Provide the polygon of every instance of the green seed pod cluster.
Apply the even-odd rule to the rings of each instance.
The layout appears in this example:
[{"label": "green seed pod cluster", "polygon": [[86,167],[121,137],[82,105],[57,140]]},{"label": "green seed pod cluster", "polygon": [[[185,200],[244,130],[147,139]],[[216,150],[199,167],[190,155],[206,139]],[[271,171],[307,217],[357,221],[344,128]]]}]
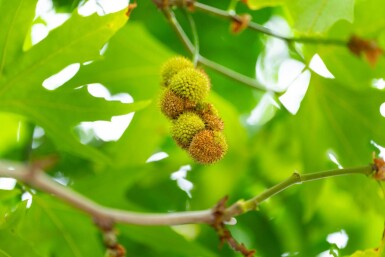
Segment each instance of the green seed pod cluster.
[{"label": "green seed pod cluster", "polygon": [[217,111],[212,104],[205,101],[210,89],[210,81],[208,76],[203,70],[194,68],[193,63],[184,57],[174,57],[169,60],[162,66],[161,73],[161,83],[163,90],[160,99],[160,108],[163,114],[171,120],[172,124],[171,134],[174,140],[180,147],[188,151],[191,157],[196,161],[203,164],[210,164],[220,160],[225,154],[227,150],[227,144],[223,134],[224,124]]}]

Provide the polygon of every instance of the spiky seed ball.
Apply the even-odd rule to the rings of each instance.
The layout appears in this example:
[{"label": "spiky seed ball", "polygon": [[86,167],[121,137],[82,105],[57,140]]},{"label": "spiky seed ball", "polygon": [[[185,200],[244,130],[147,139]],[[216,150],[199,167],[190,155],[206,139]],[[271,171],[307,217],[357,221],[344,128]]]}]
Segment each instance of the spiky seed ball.
[{"label": "spiky seed ball", "polygon": [[209,129],[217,131],[222,131],[224,128],[224,124],[222,120],[219,116],[218,112],[213,105],[209,103],[204,102],[197,104],[197,105],[195,109],[196,111],[201,117],[205,124],[207,129]]},{"label": "spiky seed ball", "polygon": [[188,151],[192,158],[196,161],[203,164],[210,164],[220,160],[224,156],[227,151],[227,144],[225,139],[222,133],[215,131],[205,129],[196,134],[193,139],[189,147]]},{"label": "spiky seed ball", "polygon": [[161,70],[162,81],[161,84],[167,88],[173,76],[179,72],[181,70],[187,68],[194,68],[194,66],[192,62],[186,58],[181,56],[177,56],[168,60],[162,67]]},{"label": "spiky seed ball", "polygon": [[177,143],[179,145],[183,148],[186,149],[188,148],[193,138],[197,133],[205,128],[205,125],[201,118],[196,114],[192,112],[185,112],[180,115],[177,120],[173,123],[172,130],[172,135],[174,139]]},{"label": "spiky seed ball", "polygon": [[203,113],[205,114],[201,115],[203,121],[204,121],[206,128],[206,129],[210,129],[216,131],[222,131],[224,128],[224,123],[221,118],[213,114],[207,113]]},{"label": "spiky seed ball", "polygon": [[191,110],[195,108],[195,103],[192,102],[186,99],[184,99],[176,95],[175,93],[168,89],[165,89],[161,96],[160,101],[160,107],[163,114],[171,119],[175,119],[176,118],[182,113],[186,111]]},{"label": "spiky seed ball", "polygon": [[200,102],[208,95],[209,89],[209,81],[206,76],[197,70],[193,68],[185,68],[172,77],[169,86],[172,91],[176,94],[181,97],[189,100],[196,103]]},{"label": "spiky seed ball", "polygon": [[211,88],[211,82],[210,78],[204,69],[200,67],[198,67],[197,70],[203,74],[207,79],[208,80],[209,88]]}]

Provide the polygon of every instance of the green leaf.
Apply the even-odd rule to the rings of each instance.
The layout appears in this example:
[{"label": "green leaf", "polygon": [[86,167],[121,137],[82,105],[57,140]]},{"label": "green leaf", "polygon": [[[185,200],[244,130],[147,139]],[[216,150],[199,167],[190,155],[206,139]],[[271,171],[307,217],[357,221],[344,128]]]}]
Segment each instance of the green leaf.
[{"label": "green leaf", "polygon": [[[127,19],[124,11],[102,16],[94,15],[86,17],[79,16],[75,11],[67,22],[53,31],[43,40],[26,52],[21,51],[26,32],[29,28],[28,23],[24,23],[21,30],[16,31],[12,28],[13,24],[4,24],[9,31],[9,37],[4,38],[0,50],[4,53],[3,58],[4,67],[0,81],[0,110],[18,113],[25,116],[35,123],[43,127],[59,148],[93,160],[106,160],[105,156],[95,149],[80,143],[73,134],[72,127],[82,121],[108,120],[114,115],[125,114],[143,108],[147,103],[124,104],[117,102],[110,102],[92,97],[84,89],[74,89],[68,90],[61,88],[54,91],[48,91],[42,87],[42,82],[47,78],[72,63],[79,63],[100,58],[99,50],[114,33],[123,26]],[[13,10],[15,5],[2,3],[5,12],[12,12],[17,22],[20,14]],[[33,17],[33,11],[28,15]]]},{"label": "green leaf", "polygon": [[335,23],[340,20],[346,20],[350,22],[353,22],[354,6],[354,0],[324,0],[320,1],[306,0],[293,0],[291,1],[287,1],[285,6],[293,21],[293,28],[297,31],[304,34],[310,34],[325,33]]},{"label": "green leaf", "polygon": [[356,0],[355,8],[354,23],[352,29],[356,35],[360,35],[362,37],[368,37],[372,38],[372,37],[376,38],[381,31],[382,33],[385,29],[385,16],[381,14],[385,12],[385,6],[381,0],[373,0],[369,1],[363,0]]},{"label": "green leaf", "polygon": [[383,233],[382,237],[381,244],[378,251],[379,252],[378,256],[379,254],[379,257],[385,257],[385,234]]},{"label": "green leaf", "polygon": [[169,228],[165,227],[145,227],[131,226],[129,227],[123,227],[121,228],[123,236],[127,237],[135,242],[139,243],[156,250],[158,252],[163,253],[158,256],[163,256],[169,254],[174,254],[177,256],[199,256],[212,257],[219,256],[195,242],[190,242]]},{"label": "green leaf", "polygon": [[20,222],[22,222],[25,215],[26,214],[27,206],[28,201],[26,199],[25,201],[19,202],[14,210],[6,214],[4,223],[2,224],[1,225],[0,229],[12,229],[13,231],[17,229],[20,225]]},{"label": "green leaf", "polygon": [[[90,95],[85,87],[78,89],[70,89],[60,88],[52,92],[47,91],[43,91],[36,95],[20,94],[18,99],[13,99],[6,101],[0,103],[0,108],[9,111],[21,113],[34,120],[47,131],[48,134],[57,145],[59,149],[70,152],[75,152],[81,156],[100,161],[107,159],[100,152],[90,147],[80,144],[72,132],[73,127],[83,121],[105,120],[109,120],[112,115],[119,115],[142,109],[150,103],[147,101],[142,101],[129,104],[125,104],[115,101],[107,102],[101,98],[96,98]],[[55,102],[51,101],[55,98]]]},{"label": "green leaf", "polygon": [[[373,140],[381,145],[385,145],[385,141],[383,134],[379,128],[385,126],[385,118],[381,116],[379,109],[385,98],[385,92],[373,88],[355,89],[349,88],[335,81],[314,76],[304,100],[298,113],[293,119],[293,126],[297,127],[298,132],[297,137],[302,143],[303,151],[303,156],[307,160],[308,167],[316,168],[318,170],[324,168],[325,164],[316,166],[314,163],[325,162],[329,150],[333,151],[337,158],[343,166],[361,165],[368,162],[374,149],[370,142]],[[367,131],[363,135],[362,131]]]},{"label": "green leaf", "polygon": [[47,255],[41,255],[36,252],[35,247],[31,241],[25,240],[21,237],[15,234],[12,230],[8,229],[9,230],[0,230],[0,256],[3,257],[42,257]]},{"label": "green leaf", "polygon": [[54,198],[47,196],[34,194],[32,204],[27,213],[18,231],[17,235],[24,240],[29,242],[34,245],[34,250],[43,256],[77,257],[96,256],[102,256],[103,252],[103,243],[97,228],[93,223],[89,216],[83,214],[78,211],[71,208]]},{"label": "green leaf", "polygon": [[2,201],[7,200],[20,195],[21,194],[21,190],[16,188],[15,188],[11,190],[1,190],[0,188],[0,200]]},{"label": "green leaf", "polygon": [[370,250],[361,251],[357,251],[353,254],[349,256],[345,256],[348,257],[378,257],[378,253],[377,251],[373,249],[368,249]]},{"label": "green leaf", "polygon": [[7,126],[0,126],[0,142],[1,140],[0,149],[0,156],[4,156],[7,152],[16,147],[23,145],[27,139],[27,127],[23,117],[19,115],[15,115],[11,113],[0,113],[0,124],[7,124]]},{"label": "green leaf", "polygon": [[0,10],[2,13],[2,17],[0,21],[0,27],[2,28],[2,32],[0,35],[0,78],[6,74],[6,70],[10,63],[12,63],[16,58],[22,54],[22,47],[28,31],[32,23],[33,18],[35,13],[36,0],[30,0],[8,1],[2,0],[0,3]]},{"label": "green leaf", "polygon": [[122,137],[118,142],[112,143],[107,146],[107,151],[114,155],[114,162],[116,166],[133,165],[142,165],[156,151],[164,137],[168,132],[168,123],[161,113],[157,103],[160,93],[160,66],[171,56],[171,52],[166,49],[153,38],[141,24],[131,22],[115,35],[110,42],[107,50],[103,59],[92,63],[84,67],[69,81],[63,86],[69,88],[74,88],[87,83],[101,83],[109,89],[111,93],[127,92],[133,96],[134,100],[149,99],[153,99],[153,104],[141,112],[136,114]]},{"label": "green leaf", "polygon": [[[308,90],[298,113],[294,116],[282,113],[277,116],[270,125],[265,128],[259,136],[265,138],[258,140],[271,147],[262,149],[259,154],[268,172],[273,168],[278,171],[281,179],[287,176],[295,170],[302,172],[310,172],[338,168],[330,159],[328,155],[332,153],[343,167],[361,166],[370,162],[372,153],[375,149],[371,143],[372,140],[384,147],[385,142],[381,128],[385,126],[385,118],[381,116],[379,109],[385,98],[385,92],[372,88],[354,87],[346,86],[335,80],[322,78],[314,74]],[[303,198],[306,206],[305,217],[307,221],[320,207],[318,199],[323,189],[323,181],[306,184],[301,186],[302,194],[298,197]],[[379,214],[384,211],[384,204],[379,204],[381,199],[377,192],[377,186],[370,183],[367,188],[373,197],[371,202],[364,198],[365,190],[359,199],[356,195],[355,200],[361,199],[360,203],[368,201],[365,207],[374,210]],[[355,183],[350,185],[347,189],[352,187],[363,188],[362,177],[357,177]]]},{"label": "green leaf", "polygon": [[270,7],[282,5],[285,2],[282,0],[249,0],[246,2],[249,8],[253,10],[257,10],[266,7]]}]

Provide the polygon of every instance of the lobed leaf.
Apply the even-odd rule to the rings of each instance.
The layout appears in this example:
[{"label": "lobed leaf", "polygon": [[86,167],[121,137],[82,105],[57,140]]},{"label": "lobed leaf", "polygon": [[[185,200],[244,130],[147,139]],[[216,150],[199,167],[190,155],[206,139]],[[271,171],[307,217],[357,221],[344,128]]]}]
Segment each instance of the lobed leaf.
[{"label": "lobed leaf", "polygon": [[[31,121],[43,127],[59,149],[73,153],[89,159],[100,161],[107,161],[106,157],[97,150],[82,144],[76,138],[72,130],[75,125],[82,121],[108,120],[114,115],[119,115],[138,110],[146,106],[148,102],[140,102],[132,104],[125,104],[118,102],[110,102],[90,96],[84,89],[66,89],[60,88],[53,91],[49,91],[42,87],[43,81],[50,76],[72,63],[81,63],[100,58],[99,50],[108,41],[111,36],[125,24],[127,17],[124,10],[119,12],[103,16],[94,15],[83,17],[74,12],[69,20],[55,30],[51,31],[46,38],[23,53],[22,47],[26,34],[31,24],[25,21],[28,17],[31,21],[34,13],[30,11],[23,11],[19,9],[33,9],[33,5],[27,8],[23,2],[30,4],[34,1],[21,1],[19,6],[3,0],[1,7],[3,11],[14,18],[14,23],[1,20],[8,33],[0,39],[0,52],[3,52],[0,71],[0,110],[17,113],[25,116]],[[13,27],[19,24],[23,24],[17,30]]]}]

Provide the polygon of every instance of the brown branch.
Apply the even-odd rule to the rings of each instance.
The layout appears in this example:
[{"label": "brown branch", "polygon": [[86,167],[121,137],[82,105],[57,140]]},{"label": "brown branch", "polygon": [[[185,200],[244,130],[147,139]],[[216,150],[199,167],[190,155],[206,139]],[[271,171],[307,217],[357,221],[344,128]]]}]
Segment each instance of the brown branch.
[{"label": "brown branch", "polygon": [[[154,225],[206,224],[214,225],[218,220],[218,215],[215,214],[218,208],[205,210],[180,212],[160,214],[156,213],[146,213],[134,212],[111,208],[103,206],[75,191],[56,182],[49,176],[35,166],[32,168],[23,164],[2,160],[0,162],[0,177],[7,177],[14,178],[34,188],[53,195],[74,207],[90,215],[101,228],[111,228],[114,223],[123,223],[149,226]],[[296,184],[335,176],[355,174],[362,174],[368,176],[374,174],[373,178],[377,178],[376,176],[377,172],[382,172],[382,166],[378,167],[379,160],[377,159],[375,164],[362,167],[354,168],[339,169],[305,174],[302,175],[295,173],[286,180],[266,190],[260,194],[246,201],[239,201],[222,211],[220,222],[229,222],[231,218],[256,209],[259,204],[278,193]]]},{"label": "brown branch", "polygon": [[53,195],[74,207],[90,215],[100,227],[109,227],[114,223],[123,223],[141,225],[174,225],[190,223],[206,223],[210,224],[213,220],[212,214],[211,210],[196,211],[175,213],[160,214],[142,213],[126,211],[103,206],[68,188],[56,182],[41,170],[33,169],[27,166],[13,162],[5,161],[0,161],[0,177],[9,177],[14,178],[32,187]]}]

